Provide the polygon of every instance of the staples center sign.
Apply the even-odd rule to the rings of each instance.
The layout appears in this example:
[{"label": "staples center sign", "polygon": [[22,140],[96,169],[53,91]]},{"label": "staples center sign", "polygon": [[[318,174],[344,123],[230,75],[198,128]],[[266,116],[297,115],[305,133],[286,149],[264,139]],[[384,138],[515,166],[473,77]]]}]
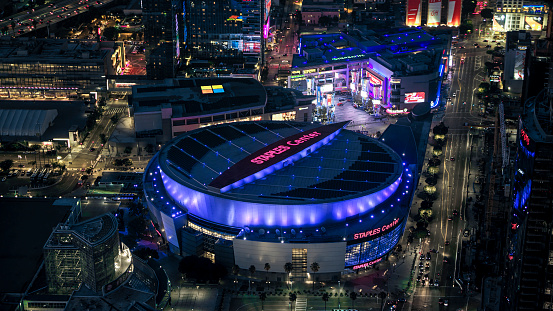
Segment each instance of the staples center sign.
[{"label": "staples center sign", "polygon": [[251,182],[300,159],[331,140],[343,128],[350,122],[342,122],[318,127],[289,136],[266,146],[256,151],[239,161],[222,173],[209,184],[210,187],[216,188],[223,192],[242,185]]},{"label": "staples center sign", "polygon": [[383,260],[380,258],[372,261],[357,265],[353,266],[352,269],[355,270],[367,267],[375,264]]},{"label": "staples center sign", "polygon": [[396,219],[390,223],[381,227],[375,228],[371,230],[363,231],[365,232],[355,233],[353,236],[354,240],[369,238],[376,235],[389,231],[398,225],[400,221],[399,217],[398,219]]},{"label": "staples center sign", "polygon": [[291,146],[297,146],[302,144],[322,134],[314,130],[312,133],[304,135],[298,139],[292,141],[292,140],[286,142],[286,145],[280,145],[251,160],[252,163],[257,164],[263,164],[268,160],[291,149],[290,145]]}]

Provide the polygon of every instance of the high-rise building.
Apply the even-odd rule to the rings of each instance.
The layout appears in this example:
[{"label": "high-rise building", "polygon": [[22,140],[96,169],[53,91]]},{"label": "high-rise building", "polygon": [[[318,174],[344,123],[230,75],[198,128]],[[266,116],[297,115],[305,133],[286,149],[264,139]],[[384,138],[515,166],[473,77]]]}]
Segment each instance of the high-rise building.
[{"label": "high-rise building", "polygon": [[177,1],[165,0],[142,0],[143,9],[144,39],[146,46],[147,70],[147,74],[150,79],[162,79],[174,77],[176,66],[180,63],[181,51],[186,44],[186,28],[185,21],[183,17],[185,12],[185,5]]},{"label": "high-rise building", "polygon": [[502,310],[551,310],[553,298],[553,165],[553,139],[552,98],[546,85],[538,94],[527,99],[519,120],[516,157],[512,185],[512,206],[510,212],[510,218],[506,257],[506,284]]},{"label": "high-rise building", "polygon": [[462,0],[407,0],[406,26],[428,26],[435,27],[443,25],[454,27],[460,26],[461,15]]},{"label": "high-rise building", "polygon": [[127,247],[119,242],[118,225],[117,220],[112,214],[108,213],[77,224],[59,224],[53,231],[43,248],[45,263],[45,269],[50,293],[68,294],[77,289],[83,283],[93,290],[99,293],[111,291],[115,283],[120,284],[125,281],[132,272],[132,255]]},{"label": "high-rise building", "polygon": [[263,35],[263,30],[268,31],[268,18],[271,2],[270,0],[237,0],[203,1],[192,0],[185,2],[186,22],[186,36],[187,45],[186,50],[193,58],[204,59],[240,59],[251,56],[257,58],[262,57]]},{"label": "high-rise building", "polygon": [[517,0],[497,0],[493,20],[493,32],[504,32],[520,30],[537,31],[541,31],[545,29],[548,23],[548,19],[549,1]]}]

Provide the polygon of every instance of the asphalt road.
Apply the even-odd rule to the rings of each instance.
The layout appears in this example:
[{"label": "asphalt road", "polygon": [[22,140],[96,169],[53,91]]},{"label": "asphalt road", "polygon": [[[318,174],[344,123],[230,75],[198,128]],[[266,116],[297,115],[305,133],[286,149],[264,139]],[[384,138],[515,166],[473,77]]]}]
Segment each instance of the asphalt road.
[{"label": "asphalt road", "polygon": [[[482,119],[479,115],[478,99],[474,94],[485,75],[485,68],[484,63],[491,58],[484,52],[488,49],[482,48],[478,49],[473,47],[474,41],[461,42],[467,48],[457,50],[454,60],[454,72],[450,86],[449,96],[453,99],[447,105],[444,112],[434,125],[442,120],[449,129],[440,168],[441,174],[436,187],[440,197],[434,203],[433,210],[435,219],[430,226],[431,236],[429,242],[422,245],[421,252],[425,255],[431,249],[438,249],[438,254],[431,254],[429,278],[438,279],[440,287],[417,286],[413,299],[413,310],[464,310],[475,303],[470,300],[453,280],[460,275],[461,261],[460,255],[463,237],[462,232],[467,226],[467,216],[466,204],[471,154],[476,157],[477,149],[472,146],[479,142],[474,139],[475,130],[471,130],[471,125],[479,125]],[[449,303],[447,307],[437,303],[439,298],[447,299]],[[428,150],[427,156],[429,158],[432,150]],[[458,211],[459,215],[453,215],[454,210]],[[449,259],[444,263],[444,257]],[[464,64],[460,61],[464,57]]]},{"label": "asphalt road", "polygon": [[[9,28],[10,33],[17,37],[18,36],[65,20],[70,17],[88,12],[88,8],[85,6],[93,6],[99,8],[114,0],[65,0],[56,3],[56,8],[53,8],[46,5],[33,11],[29,10],[22,12],[3,18],[0,22],[0,29],[6,26]],[[18,20],[22,23],[26,23],[29,25],[16,25],[14,30],[11,26],[11,19]],[[35,30],[33,29],[32,20],[36,20],[38,23]],[[63,6],[68,9],[64,11]],[[40,23],[40,19],[42,19],[42,23]]]}]

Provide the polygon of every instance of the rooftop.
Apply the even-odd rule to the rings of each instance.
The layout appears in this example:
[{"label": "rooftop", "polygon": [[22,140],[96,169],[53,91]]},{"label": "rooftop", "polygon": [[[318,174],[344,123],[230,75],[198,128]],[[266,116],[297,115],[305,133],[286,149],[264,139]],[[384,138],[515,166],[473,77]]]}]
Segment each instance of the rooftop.
[{"label": "rooftop", "polygon": [[28,62],[29,61],[45,60],[47,59],[51,62],[58,60],[64,62],[73,62],[78,63],[83,62],[83,59],[89,60],[103,60],[108,53],[103,44],[95,41],[79,40],[53,39],[47,39],[22,37],[15,39],[5,36],[0,41],[0,62],[8,62],[12,63],[22,61]]},{"label": "rooftop", "polygon": [[132,98],[135,113],[159,111],[163,108],[171,108],[173,118],[202,115],[208,115],[223,112],[231,112],[248,108],[261,108],[265,106],[267,99],[266,91],[259,82],[251,78],[199,78],[195,79],[167,79],[163,84],[148,86],[134,86]]},{"label": "rooftop", "polygon": [[[302,36],[300,40],[301,44],[300,54],[295,54],[292,63],[292,68],[315,66],[326,64],[332,64],[337,65],[341,63],[346,64],[351,61],[359,61],[373,59],[381,63],[390,70],[403,70],[407,73],[407,68],[419,63],[434,66],[434,48],[442,49],[444,41],[438,37],[433,36],[422,30],[415,28],[397,28],[391,30],[387,29],[384,33],[370,30],[363,32],[356,30],[350,31],[349,34],[344,33],[320,34]],[[397,61],[401,59],[406,59],[405,64]]]},{"label": "rooftop", "polygon": [[[287,167],[275,171],[256,181],[228,190],[224,184],[221,191],[238,199],[260,201],[267,203],[272,200],[282,201],[290,200],[297,204],[300,199],[311,203],[315,200],[327,201],[346,198],[376,191],[394,182],[401,174],[401,160],[398,155],[385,145],[375,140],[347,130],[342,130],[333,139]],[[244,122],[210,127],[190,132],[175,139],[164,147],[160,153],[160,161],[164,167],[163,171],[190,187],[203,191],[218,193],[215,189],[209,190],[207,186],[242,160],[247,159],[283,140],[317,130],[320,124],[289,122]],[[312,137],[314,142],[319,137]],[[325,130],[320,129],[324,136]]]}]

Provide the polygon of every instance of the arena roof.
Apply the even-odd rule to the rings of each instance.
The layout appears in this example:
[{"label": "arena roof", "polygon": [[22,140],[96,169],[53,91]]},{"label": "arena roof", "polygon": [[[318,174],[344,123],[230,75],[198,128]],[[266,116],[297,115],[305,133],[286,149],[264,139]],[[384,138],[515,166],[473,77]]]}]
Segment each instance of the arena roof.
[{"label": "arena roof", "polygon": [[[323,127],[319,124],[288,122],[273,122],[267,121],[226,124],[199,129],[180,136],[164,146],[159,155],[159,161],[162,171],[181,184],[211,195],[230,196],[234,199],[267,203],[274,201],[297,204],[304,200],[310,203],[349,199],[378,191],[392,184],[401,176],[402,160],[391,148],[376,140],[348,130],[340,130],[345,124],[335,124]],[[297,142],[298,137],[313,137],[302,150],[284,150],[295,154],[303,152],[302,156],[286,164],[281,164],[291,155],[286,154],[284,158],[268,157],[281,163],[280,167],[273,166],[260,177],[257,172],[247,172],[243,174],[257,177],[233,188],[222,190],[228,183],[228,179],[221,183],[219,178],[226,179],[225,171],[236,170],[236,165],[241,172],[249,170],[243,161],[250,161],[252,167],[256,166],[254,160],[259,153],[267,155],[266,151],[287,141]],[[329,131],[326,143],[322,143],[317,149],[313,148],[318,141],[311,133]]]}]

